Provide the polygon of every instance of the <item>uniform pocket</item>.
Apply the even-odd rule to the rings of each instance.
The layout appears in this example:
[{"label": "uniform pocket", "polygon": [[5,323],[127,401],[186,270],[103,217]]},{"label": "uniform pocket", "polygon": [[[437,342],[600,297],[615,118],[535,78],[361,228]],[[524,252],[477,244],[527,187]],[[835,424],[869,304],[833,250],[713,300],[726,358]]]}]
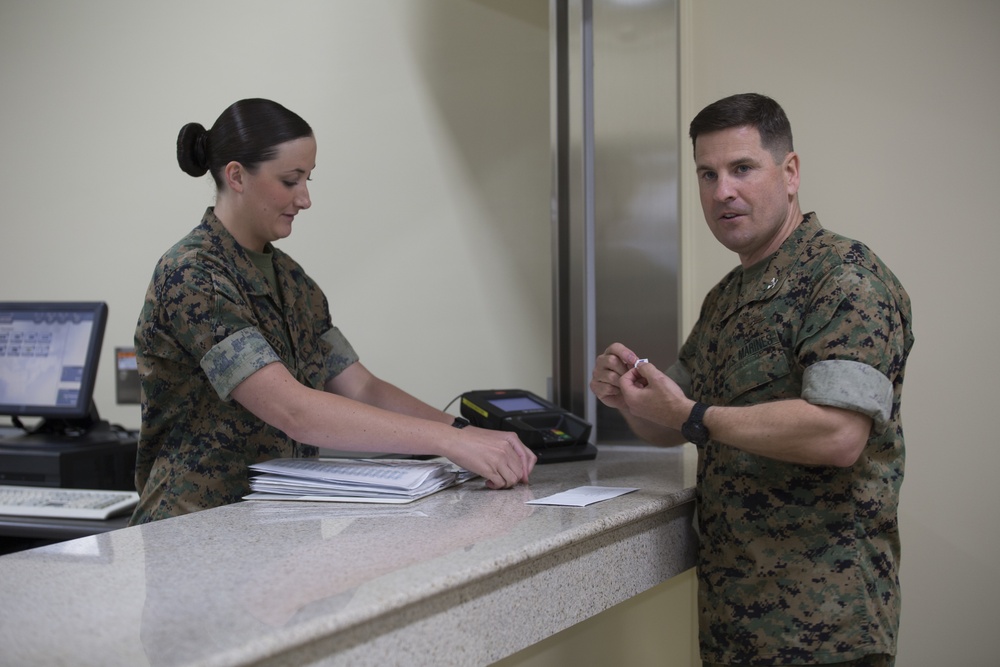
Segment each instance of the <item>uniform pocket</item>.
[{"label": "uniform pocket", "polygon": [[767,400],[776,400],[783,392],[776,392],[773,383],[789,378],[791,367],[784,349],[773,332],[767,332],[749,341],[734,355],[732,365],[727,369],[723,383],[724,405],[739,404],[749,404],[756,401],[748,400],[748,394],[752,395],[759,388],[769,384]]}]

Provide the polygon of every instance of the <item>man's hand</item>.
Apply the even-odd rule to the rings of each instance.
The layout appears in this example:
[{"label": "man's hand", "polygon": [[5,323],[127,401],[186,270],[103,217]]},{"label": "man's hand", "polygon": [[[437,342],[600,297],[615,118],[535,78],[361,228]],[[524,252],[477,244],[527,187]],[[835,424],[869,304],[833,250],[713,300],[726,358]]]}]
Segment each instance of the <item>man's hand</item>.
[{"label": "man's hand", "polygon": [[620,343],[613,343],[602,354],[597,357],[590,384],[591,390],[600,401],[609,407],[620,410],[627,410],[625,398],[622,393],[621,384],[622,376],[634,369],[638,356],[632,351]]},{"label": "man's hand", "polygon": [[646,362],[638,365],[628,371],[619,378],[619,386],[623,400],[629,412],[634,416],[677,431],[689,415],[694,402],[686,396],[679,386],[669,377],[660,371],[651,363]]}]

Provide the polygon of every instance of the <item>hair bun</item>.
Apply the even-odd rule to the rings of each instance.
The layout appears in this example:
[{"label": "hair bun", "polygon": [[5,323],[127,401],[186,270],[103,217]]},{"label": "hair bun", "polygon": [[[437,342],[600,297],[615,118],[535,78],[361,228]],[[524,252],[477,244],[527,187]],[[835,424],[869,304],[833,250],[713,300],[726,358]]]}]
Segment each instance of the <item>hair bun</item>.
[{"label": "hair bun", "polygon": [[195,177],[200,177],[208,171],[209,165],[207,143],[208,145],[208,132],[200,123],[188,123],[181,129],[177,139],[177,158],[180,168],[186,173]]}]

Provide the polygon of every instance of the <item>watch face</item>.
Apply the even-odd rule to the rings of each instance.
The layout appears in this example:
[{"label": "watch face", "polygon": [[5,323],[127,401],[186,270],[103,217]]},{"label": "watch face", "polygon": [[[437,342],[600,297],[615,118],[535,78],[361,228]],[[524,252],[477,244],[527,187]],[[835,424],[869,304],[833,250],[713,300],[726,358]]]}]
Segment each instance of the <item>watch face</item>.
[{"label": "watch face", "polygon": [[703,445],[708,441],[709,435],[707,427],[701,422],[689,422],[684,423],[681,430],[683,435],[692,443],[698,445]]}]

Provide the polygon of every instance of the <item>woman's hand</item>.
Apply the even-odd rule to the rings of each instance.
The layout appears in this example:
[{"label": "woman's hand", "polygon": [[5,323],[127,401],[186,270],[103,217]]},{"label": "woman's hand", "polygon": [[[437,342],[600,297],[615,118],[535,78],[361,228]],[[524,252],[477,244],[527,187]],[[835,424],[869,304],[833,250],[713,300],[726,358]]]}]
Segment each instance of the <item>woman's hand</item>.
[{"label": "woman's hand", "polygon": [[454,443],[449,443],[445,456],[458,466],[482,476],[486,481],[486,485],[492,489],[510,488],[519,483],[527,483],[531,472],[537,460],[537,456],[519,440],[513,432],[490,430],[469,426],[463,429],[455,429]]}]

